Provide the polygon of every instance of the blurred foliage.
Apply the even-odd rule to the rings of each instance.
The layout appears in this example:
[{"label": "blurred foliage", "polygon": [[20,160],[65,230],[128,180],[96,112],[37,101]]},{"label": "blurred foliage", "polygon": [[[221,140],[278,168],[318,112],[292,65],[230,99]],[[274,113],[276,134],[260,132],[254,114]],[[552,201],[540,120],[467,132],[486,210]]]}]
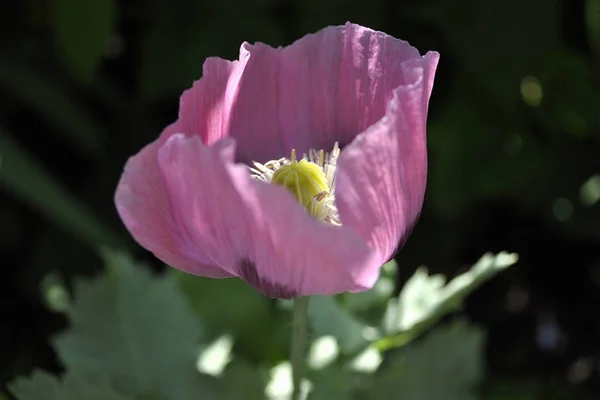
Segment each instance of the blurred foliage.
[{"label": "blurred foliage", "polygon": [[483,377],[484,371],[483,349],[484,343],[484,333],[479,329],[469,326],[461,321],[442,328],[427,336],[424,341],[408,348],[391,356],[389,364],[374,376],[373,389],[365,397],[373,400],[394,398],[403,399],[432,399],[467,400],[479,398],[476,394],[477,385]]},{"label": "blurred foliage", "polygon": [[488,254],[484,255],[469,271],[456,277],[446,284],[446,278],[442,275],[428,276],[425,268],[419,268],[412,277],[408,280],[397,298],[390,300],[384,318],[384,332],[394,336],[389,340],[378,343],[384,348],[401,345],[409,341],[417,334],[432,326],[447,314],[461,309],[466,296],[484,282],[492,277],[498,272],[517,262],[516,254],[501,253],[495,256]]},{"label": "blurred foliage", "polygon": [[[268,386],[275,387],[271,392],[289,394],[290,374],[277,374],[272,373],[285,358],[277,360],[260,359],[250,361],[238,352],[232,351],[231,341],[244,340],[246,332],[240,331],[209,343],[202,327],[211,324],[211,316],[194,313],[189,300],[197,301],[196,294],[177,283],[172,274],[152,275],[144,264],[135,264],[125,253],[103,250],[106,272],[92,280],[80,279],[75,282],[74,299],[64,306],[64,299],[53,298],[62,306],[56,306],[48,294],[58,283],[48,286],[46,293],[50,308],[66,313],[70,327],[51,340],[67,372],[61,380],[43,371],[37,370],[28,378],[19,378],[9,387],[19,400],[56,399],[165,399],[181,400],[201,398],[249,399],[280,398],[269,392]],[[409,400],[440,398],[442,392],[450,399],[470,399],[483,374],[483,331],[463,321],[457,321],[428,335],[421,341],[393,351],[387,364],[382,364],[380,351],[371,347],[371,357],[347,358],[348,353],[357,354],[377,337],[367,337],[364,325],[348,311],[338,306],[335,297],[313,297],[309,315],[312,338],[319,338],[329,334],[333,339],[332,344],[340,349],[324,363],[312,364],[310,398],[350,399],[355,398],[399,398]],[[401,294],[395,301],[398,305],[394,312],[418,313],[419,305]],[[258,292],[248,293],[244,311],[253,315],[263,304],[250,298],[264,299]],[[262,355],[272,354],[271,347],[278,347],[278,342],[260,342]],[[414,324],[404,324],[402,329],[423,331],[414,320]],[[182,275],[178,282],[198,280],[192,275]],[[440,305],[456,301],[449,297],[440,301]],[[322,358],[324,351],[322,347],[315,355]],[[270,325],[266,325],[264,334],[268,338]],[[477,281],[470,279],[464,287],[472,285]],[[479,263],[473,269],[476,273],[483,264]],[[364,377],[351,384],[358,374]],[[281,310],[289,318],[290,310]]]},{"label": "blurred foliage", "polygon": [[[181,290],[185,294],[188,301],[198,318],[204,321],[203,327],[213,338],[225,332],[233,335],[237,338],[236,347],[239,352],[249,358],[256,360],[266,356],[277,358],[282,356],[280,352],[268,355],[264,353],[264,349],[268,348],[268,344],[277,341],[277,325],[283,321],[288,322],[282,314],[272,307],[268,299],[260,295],[253,289],[240,280],[217,280],[206,278],[189,279],[188,275],[174,269],[171,273],[175,276]],[[230,295],[235,292],[235,296]],[[219,303],[219,307],[214,306]]]},{"label": "blurred foliage", "polygon": [[199,378],[191,375],[190,366],[194,364],[197,341],[201,339],[201,331],[184,299],[177,291],[175,282],[170,279],[155,279],[144,269],[135,267],[125,255],[107,253],[107,275],[90,282],[77,282],[74,293],[76,301],[67,311],[71,329],[52,340],[60,357],[67,366],[93,380],[105,378],[122,393],[129,396],[137,396],[150,393],[169,399],[193,399],[207,394]]},{"label": "blurred foliage", "polygon": [[71,74],[86,83],[92,79],[109,45],[115,26],[116,14],[114,0],[94,0],[83,3],[73,0],[55,0],[53,4],[53,18],[52,25],[55,37],[55,42]]},{"label": "blurred foliage", "polygon": [[125,400],[128,398],[116,392],[107,384],[101,384],[81,378],[76,372],[71,372],[64,378],[64,382],[61,382],[54,376],[42,371],[36,371],[29,380],[19,379],[13,386],[12,390],[19,398],[35,400],[79,400],[83,399],[90,400]]},{"label": "blurred foliage", "polygon": [[[409,41],[421,50],[435,49],[442,54],[431,102],[428,129],[430,171],[425,207],[412,237],[396,258],[400,269],[388,265],[374,289],[369,292],[315,300],[310,314],[314,339],[334,336],[338,354],[331,363],[308,375],[314,386],[309,398],[347,398],[353,393],[366,393],[371,382],[384,394],[402,381],[389,382],[386,376],[412,377],[420,368],[444,375],[444,368],[452,368],[452,381],[440,381],[450,390],[464,390],[481,382],[482,399],[597,399],[600,395],[600,320],[597,309],[600,299],[600,8],[599,0],[377,0],[367,3],[351,0],[110,1],[26,0],[3,4],[0,16],[0,178],[3,194],[0,198],[1,291],[0,384],[12,382],[13,393],[22,398],[130,398],[135,391],[141,400],[198,385],[232,399],[240,397],[235,386],[218,384],[225,379],[238,382],[241,392],[260,399],[263,387],[278,391],[273,371],[287,358],[290,317],[286,306],[263,298],[240,281],[193,278],[176,271],[154,275],[119,256],[104,264],[97,250],[106,246],[128,250],[157,273],[164,267],[132,242],[115,213],[112,196],[125,161],[177,117],[178,95],[200,76],[206,56],[236,58],[242,41],[284,45],[328,25],[351,20]],[[233,338],[230,359],[219,378],[187,368],[192,349],[204,349],[226,334]],[[518,252],[520,263],[484,285],[485,275],[459,275],[485,252]],[[384,329],[389,312],[399,313],[417,283],[422,287],[410,308],[417,316],[394,332]],[[122,388],[110,353],[102,352],[104,348],[121,349],[122,365],[144,370]],[[462,309],[477,326],[451,320],[447,313]],[[467,287],[444,285],[438,275],[458,276]],[[486,369],[481,364],[482,329],[487,330]],[[151,367],[168,374],[185,369],[172,383]],[[80,357],[93,351],[95,365]],[[403,368],[415,356],[414,371]],[[417,267],[428,264],[432,275]],[[448,364],[429,366],[439,358]],[[422,329],[443,324],[429,333]],[[427,391],[413,396],[435,396]]]},{"label": "blurred foliage", "polygon": [[23,149],[19,148],[5,133],[0,138],[0,143],[2,150],[2,181],[6,188],[10,190],[53,222],[74,234],[91,246],[111,245],[115,243],[115,235],[99,221],[87,207],[77,199],[73,197],[51,176]]},{"label": "blurred foliage", "polygon": [[339,341],[340,350],[345,353],[353,353],[359,350],[367,344],[367,341],[363,334],[363,332],[367,325],[358,320],[337,305],[335,299],[331,297],[315,296],[310,301],[308,314],[310,323],[315,335],[322,336],[330,335],[336,337]]}]

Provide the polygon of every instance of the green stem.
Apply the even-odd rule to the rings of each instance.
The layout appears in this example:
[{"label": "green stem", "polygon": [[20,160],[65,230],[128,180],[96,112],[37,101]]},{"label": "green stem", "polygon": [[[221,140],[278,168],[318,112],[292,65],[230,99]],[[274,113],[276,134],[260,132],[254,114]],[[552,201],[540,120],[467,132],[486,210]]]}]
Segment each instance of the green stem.
[{"label": "green stem", "polygon": [[301,393],[301,388],[300,388],[303,376],[307,326],[308,318],[308,311],[309,297],[299,297],[294,302],[292,329],[292,337],[291,356],[293,383],[293,394],[292,399],[296,400],[300,399]]}]

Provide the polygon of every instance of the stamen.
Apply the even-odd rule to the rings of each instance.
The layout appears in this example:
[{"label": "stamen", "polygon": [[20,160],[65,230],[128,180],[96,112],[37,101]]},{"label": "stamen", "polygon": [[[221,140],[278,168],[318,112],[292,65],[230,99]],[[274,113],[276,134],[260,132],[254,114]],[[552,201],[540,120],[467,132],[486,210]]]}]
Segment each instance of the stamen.
[{"label": "stamen", "polygon": [[329,192],[324,191],[323,192],[317,193],[313,198],[318,201],[321,201],[327,197],[328,193]]},{"label": "stamen", "polygon": [[252,178],[266,183],[279,185],[288,189],[313,218],[324,223],[335,226],[341,226],[335,202],[334,190],[336,165],[340,150],[336,142],[331,152],[326,152],[322,149],[318,150],[310,149],[298,162],[295,148],[291,150],[289,159],[282,158],[277,160],[271,160],[263,164],[253,162],[253,167],[249,167]]}]

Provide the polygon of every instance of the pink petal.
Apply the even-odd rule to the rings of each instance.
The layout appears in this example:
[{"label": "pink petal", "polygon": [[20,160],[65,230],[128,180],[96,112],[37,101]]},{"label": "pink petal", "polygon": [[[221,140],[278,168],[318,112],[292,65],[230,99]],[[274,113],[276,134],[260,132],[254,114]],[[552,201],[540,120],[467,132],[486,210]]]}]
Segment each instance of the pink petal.
[{"label": "pink petal", "polygon": [[363,291],[371,288],[375,283],[379,275],[379,266],[374,253],[357,233],[349,229],[332,227],[313,220],[289,193],[280,187],[252,181],[248,191],[244,191],[247,203],[251,205],[251,210],[254,216],[253,235],[262,239],[255,244],[254,262],[241,270],[241,276],[251,283],[252,279],[259,278],[259,284],[264,278],[282,288],[290,289],[298,295],[330,295],[345,292]]},{"label": "pink petal", "polygon": [[[242,44],[239,61],[231,62],[215,58],[206,61],[202,78],[181,96],[179,120],[164,131],[160,138],[129,161],[116,194],[116,202],[122,218],[136,240],[170,265],[191,273],[213,277],[239,276],[269,296],[324,295],[371,288],[378,276],[380,267],[406,238],[421,211],[427,171],[425,127],[428,103],[438,58],[437,52],[422,56],[407,43],[379,32],[348,23],[341,27],[330,27],[304,38],[285,48],[275,49],[262,44]],[[285,189],[250,179],[248,169],[233,161],[265,161],[288,155],[293,147],[301,154],[311,148],[331,149],[335,140],[346,146],[338,162],[337,203],[343,227],[336,228],[314,221]]]},{"label": "pink petal", "polygon": [[348,23],[343,26],[332,26],[298,40],[288,47],[275,49],[267,45],[259,43],[252,45],[245,43],[241,47],[239,61],[231,62],[215,58],[208,59],[205,64],[202,78],[182,96],[179,119],[184,133],[200,135],[206,145],[224,136],[233,136],[237,143],[238,160],[248,162],[253,160],[262,162],[288,155],[293,147],[301,154],[311,148],[330,150],[336,140],[343,145],[350,143],[358,133],[363,131],[383,117],[394,89],[407,83],[402,64],[408,60],[420,60],[419,52],[406,42],[358,25]]},{"label": "pink petal", "polygon": [[167,131],[162,134],[159,140],[160,144],[164,144],[173,133],[184,133],[190,135],[197,135],[201,137],[204,144],[210,144],[221,138],[229,135],[229,125],[230,113],[238,91],[239,81],[243,72],[248,58],[248,54],[241,54],[239,61],[229,61],[214,57],[208,58],[203,65],[202,78],[194,82],[193,86],[182,94],[180,101],[179,118],[177,122],[179,128],[178,132]]},{"label": "pink petal", "polygon": [[426,123],[428,103],[432,88],[434,75],[439,56],[436,52],[430,52],[421,59],[408,61],[403,65],[405,78],[407,83],[397,88],[387,110],[385,117],[361,134],[342,151],[338,162],[336,190],[336,203],[344,226],[358,231],[367,243],[378,250],[380,263],[386,262],[404,241],[414,225],[421,211],[426,184],[427,164],[426,137]]},{"label": "pink petal", "polygon": [[[167,264],[187,272],[215,278],[228,277],[230,274],[215,266],[202,250],[182,235],[174,215],[171,201],[165,187],[163,177],[158,167],[157,153],[158,143],[153,142],[142,149],[139,153],[128,160],[115,194],[115,201],[118,212],[125,225],[136,241],[143,247],[153,252],[155,256]],[[165,130],[165,134],[171,134],[177,127],[171,126]]]},{"label": "pink petal", "polygon": [[240,277],[269,297],[288,298],[300,295],[322,295],[367,289],[373,285],[379,273],[374,255],[359,236],[351,230],[330,227],[313,220],[284,188],[252,180],[246,167],[234,164],[234,142],[225,138],[211,146],[204,146],[199,138],[173,134],[159,152],[159,164],[164,175],[169,177],[167,184],[182,230],[191,237],[207,256],[223,269]]},{"label": "pink petal", "polygon": [[393,89],[405,83],[402,63],[411,59],[421,59],[418,51],[405,42],[380,32],[348,23],[343,26],[328,27],[314,34],[308,35],[287,47],[275,49],[260,43],[253,46],[246,43],[242,47],[242,54],[247,51],[250,56],[241,79],[235,104],[231,112],[230,134],[236,138],[240,154],[259,161],[277,158],[289,154],[293,147],[301,154],[311,148],[330,150],[336,140],[344,145],[352,141],[354,137],[384,116],[386,104],[391,98]]}]

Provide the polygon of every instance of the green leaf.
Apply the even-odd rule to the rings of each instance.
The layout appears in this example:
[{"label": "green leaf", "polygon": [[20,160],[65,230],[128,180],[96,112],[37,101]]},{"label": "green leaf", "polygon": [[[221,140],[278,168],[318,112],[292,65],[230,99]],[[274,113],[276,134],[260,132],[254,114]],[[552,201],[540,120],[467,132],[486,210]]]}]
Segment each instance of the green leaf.
[{"label": "green leaf", "polygon": [[83,81],[90,81],[93,77],[95,71],[98,66],[102,56],[107,53],[110,39],[115,21],[115,7],[114,0],[90,0],[86,1],[70,0],[54,0],[53,18],[55,39],[58,46],[65,58],[66,63],[73,75]]},{"label": "green leaf", "polygon": [[269,299],[265,297],[241,280],[235,278],[218,280],[200,277],[188,274],[172,268],[169,273],[175,278],[182,293],[201,322],[203,327],[209,335],[216,336],[226,332],[234,336],[237,348],[242,350],[250,358],[262,358],[265,354],[265,349],[269,349],[272,330],[276,328],[272,309]]},{"label": "green leaf", "polygon": [[110,386],[106,380],[100,381],[93,381],[87,380],[80,376],[78,371],[69,371],[62,383],[54,376],[38,369],[31,377],[18,379],[10,385],[10,389],[19,400],[122,400],[133,399],[123,395]]},{"label": "green leaf", "polygon": [[4,186],[16,196],[59,226],[96,249],[102,245],[112,245],[116,243],[116,235],[108,228],[101,223],[86,206],[73,196],[53,177],[47,173],[39,163],[23,149],[9,138],[7,134],[0,130],[0,178]]},{"label": "green leaf", "polygon": [[325,369],[315,371],[309,375],[312,386],[307,398],[309,400],[331,400],[329,399],[339,400],[350,399],[355,386],[359,380],[352,372],[339,365],[334,365]]},{"label": "green leaf", "polygon": [[75,285],[74,302],[67,312],[72,328],[58,336],[54,342],[60,356],[68,368],[76,370],[87,377],[108,376],[113,385],[129,395],[155,394],[161,398],[184,400],[198,398],[214,390],[208,378],[194,371],[198,341],[201,337],[201,332],[184,298],[179,294],[175,281],[167,276],[154,276],[141,266],[136,266],[125,254],[105,252],[109,274],[90,281],[78,281]]},{"label": "green leaf", "polygon": [[441,275],[428,276],[426,268],[422,267],[409,279],[398,297],[390,300],[384,321],[384,332],[394,337],[381,339],[378,343],[378,347],[383,348],[400,346],[413,339],[445,315],[460,309],[466,296],[482,284],[498,273],[517,261],[517,255],[503,252],[496,255],[489,253],[485,254],[469,271],[456,277],[446,284],[446,278]]},{"label": "green leaf", "polygon": [[448,400],[472,400],[477,399],[473,391],[481,381],[484,369],[483,353],[484,349],[485,335],[481,329],[469,325],[463,321],[458,321],[450,325],[445,326],[433,331],[422,340],[396,351],[391,355],[388,363],[384,364],[374,376],[372,389],[366,398],[374,400],[382,399],[421,400],[443,399]]},{"label": "green leaf", "polygon": [[225,399],[230,400],[237,400],[241,399],[248,400],[260,400],[265,399],[266,375],[261,369],[239,360],[235,360],[228,364],[223,377],[223,381],[228,383],[225,386]]},{"label": "green leaf", "polygon": [[331,335],[339,341],[340,350],[344,353],[353,353],[358,351],[367,344],[367,339],[364,335],[371,327],[358,320],[338,305],[334,297],[326,296],[313,296],[310,300],[308,312],[309,323],[316,337]]}]

